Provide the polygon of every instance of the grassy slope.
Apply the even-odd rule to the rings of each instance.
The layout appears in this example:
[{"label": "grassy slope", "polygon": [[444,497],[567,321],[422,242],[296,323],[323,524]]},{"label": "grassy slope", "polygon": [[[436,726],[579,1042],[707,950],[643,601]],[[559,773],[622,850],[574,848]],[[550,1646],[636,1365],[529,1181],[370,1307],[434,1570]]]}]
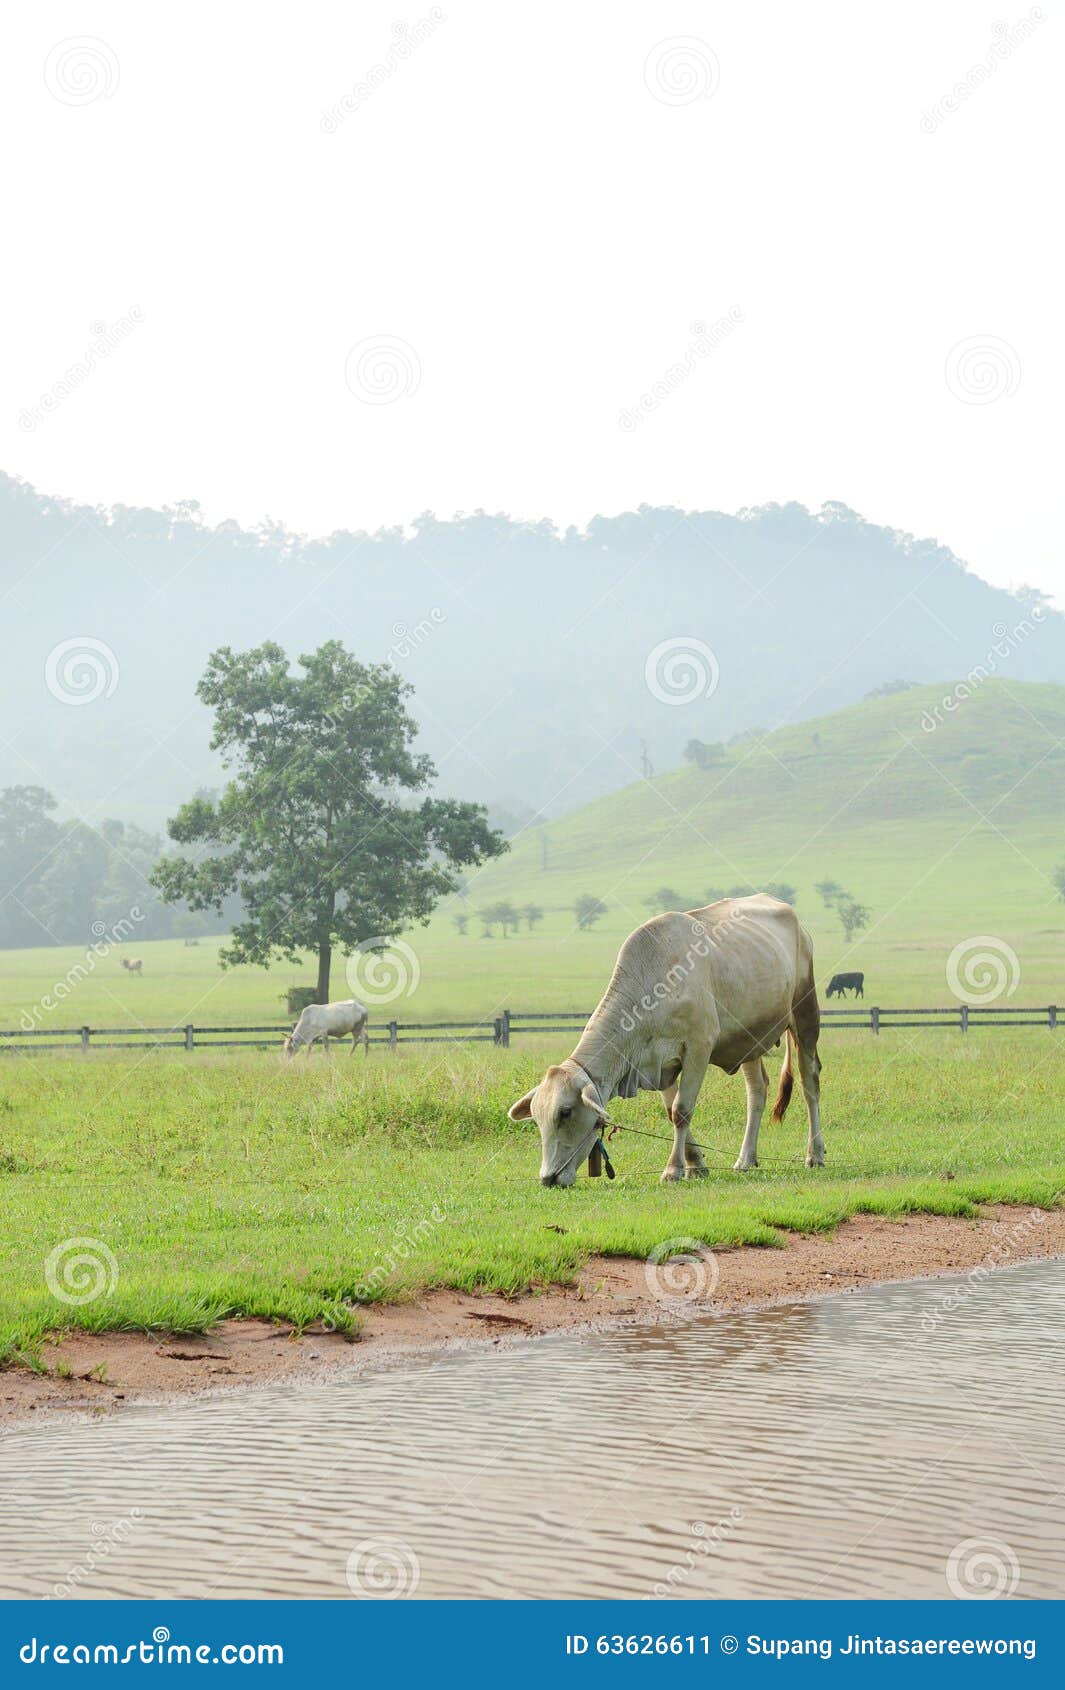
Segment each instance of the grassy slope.
[{"label": "grassy slope", "polygon": [[[535,932],[483,941],[475,916],[465,939],[452,930],[453,899],[428,926],[408,934],[421,970],[415,993],[374,1011],[376,1019],[424,1019],[493,1014],[500,1008],[589,1008],[601,992],[621,938],[648,915],[643,901],[656,886],[671,885],[694,904],[713,886],[788,880],[798,887],[800,913],[813,933],[821,980],[841,965],[865,969],[870,1002],[949,1004],[945,962],[956,943],[976,934],[992,934],[1016,951],[1021,969],[1014,1003],[1065,1001],[1065,914],[1048,877],[1065,852],[1061,821],[1065,789],[1065,688],[989,681],[930,734],[921,728],[944,689],[923,688],[838,713],[734,748],[726,766],[702,773],[689,768],[632,786],[550,825],[545,873],[538,830],[517,839],[509,855],[477,876],[468,902],[471,911],[501,896],[542,905],[548,913]],[[218,972],[216,940],[191,949],[172,943],[127,945],[146,960],[143,980],[124,976],[117,955],[102,961],[42,1025],[281,1021],[285,985],[313,979],[309,968]],[[85,952],[71,948],[0,953],[0,1026],[13,1027]],[[872,910],[873,922],[850,949],[813,889],[826,876],[841,882]],[[610,912],[591,933],[574,931],[572,900],[586,889],[604,898]],[[334,995],[362,989],[337,963]]]},{"label": "grassy slope", "polygon": [[[762,1169],[747,1177],[731,1173],[742,1122],[742,1085],[717,1074],[708,1082],[697,1122],[701,1142],[720,1148],[707,1181],[659,1185],[667,1145],[624,1135],[616,1142],[617,1182],[582,1180],[568,1193],[540,1189],[536,1133],[507,1123],[505,1107],[537,1077],[551,1048],[541,1041],[509,1052],[466,1046],[280,1067],[273,1055],[58,1058],[6,1064],[0,1074],[0,1355],[28,1354],[43,1331],[70,1323],[93,1328],[203,1327],[227,1312],[352,1323],[352,1303],[377,1266],[385,1271],[378,1294],[394,1298],[413,1288],[441,1284],[511,1290],[541,1281],[566,1281],[590,1252],[643,1255],[668,1240],[774,1243],[777,1228],[828,1229],[854,1210],[965,1212],[979,1199],[1047,1203],[1065,1186],[1065,1135],[1060,1106],[1065,1057],[1061,1036],[1035,1030],[966,1039],[946,1034],[833,1035],[825,1071],[827,1169],[804,1169],[805,1114],[797,1103],[783,1126],[764,1128]],[[45,1282],[44,1261],[70,1238],[100,1240],[113,1255],[118,1274],[111,1293],[79,1307],[57,1300]],[[663,1132],[659,1099],[646,1095],[617,1107],[621,1120]]]}]

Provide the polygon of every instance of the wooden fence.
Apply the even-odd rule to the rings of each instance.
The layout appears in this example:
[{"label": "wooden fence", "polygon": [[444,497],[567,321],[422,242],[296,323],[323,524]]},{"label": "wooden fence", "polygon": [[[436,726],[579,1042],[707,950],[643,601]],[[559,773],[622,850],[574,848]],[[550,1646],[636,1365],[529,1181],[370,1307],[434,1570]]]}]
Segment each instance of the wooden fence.
[{"label": "wooden fence", "polygon": [[[0,1053],[23,1054],[50,1051],[86,1052],[96,1050],[173,1048],[188,1051],[279,1047],[292,1023],[270,1025],[133,1027],[0,1030]],[[1058,1026],[1059,1006],[1031,1007],[958,1005],[950,1008],[867,1008],[853,1004],[844,1008],[822,1009],[823,1030],[848,1029],[878,1033],[899,1028],[949,1028],[964,1034],[978,1028],[1036,1026],[1054,1029]],[[396,1049],[400,1043],[488,1042],[506,1048],[515,1036],[540,1032],[581,1032],[591,1012],[523,1012],[506,1009],[490,1019],[413,1023],[372,1021],[369,1031],[369,1043]]]}]

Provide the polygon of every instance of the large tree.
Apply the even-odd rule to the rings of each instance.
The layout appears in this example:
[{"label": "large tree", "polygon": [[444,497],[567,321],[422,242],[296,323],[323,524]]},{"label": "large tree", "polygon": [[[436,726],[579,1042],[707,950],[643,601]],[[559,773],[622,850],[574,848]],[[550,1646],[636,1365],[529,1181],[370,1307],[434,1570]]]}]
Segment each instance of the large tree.
[{"label": "large tree", "polygon": [[479,863],[507,849],[501,834],[489,828],[482,806],[425,795],[437,772],[429,759],[412,751],[416,727],[403,702],[412,690],[388,665],[362,665],[335,640],[298,659],[302,674],[292,672],[282,647],[270,642],[240,654],[225,646],[213,654],[196,692],[216,714],[212,744],[234,775],[218,797],[196,796],[169,822],[170,837],[181,846],[202,848],[197,854],[166,857],[155,868],[153,880],[168,902],[183,900],[194,910],[219,909],[227,895],[239,893],[244,912],[221,955],[224,964],[267,964],[277,956],[294,962],[309,949],[318,957],[318,1001],[328,1001],[333,947],[351,950],[372,940],[381,943],[411,923],[427,920],[439,898],[457,888],[454,869]]}]

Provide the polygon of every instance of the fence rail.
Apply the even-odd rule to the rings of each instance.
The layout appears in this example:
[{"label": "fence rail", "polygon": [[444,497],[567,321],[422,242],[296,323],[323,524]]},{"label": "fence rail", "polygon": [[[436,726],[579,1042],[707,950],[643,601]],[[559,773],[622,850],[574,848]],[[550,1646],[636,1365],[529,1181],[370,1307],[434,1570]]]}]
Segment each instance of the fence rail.
[{"label": "fence rail", "polygon": [[[0,1029],[0,1055],[58,1050],[73,1051],[170,1048],[188,1051],[276,1047],[290,1030],[289,1022],[265,1025],[141,1027]],[[899,1028],[948,1028],[965,1034],[979,1027],[1059,1027],[1058,1005],[1005,1007],[962,1004],[944,1008],[860,1007],[821,1009],[823,1030],[866,1030],[874,1035]],[[370,1022],[369,1043],[393,1048],[409,1043],[488,1042],[506,1049],[514,1036],[548,1031],[581,1032],[591,1012],[528,1012],[505,1010],[491,1018],[425,1022]]]}]

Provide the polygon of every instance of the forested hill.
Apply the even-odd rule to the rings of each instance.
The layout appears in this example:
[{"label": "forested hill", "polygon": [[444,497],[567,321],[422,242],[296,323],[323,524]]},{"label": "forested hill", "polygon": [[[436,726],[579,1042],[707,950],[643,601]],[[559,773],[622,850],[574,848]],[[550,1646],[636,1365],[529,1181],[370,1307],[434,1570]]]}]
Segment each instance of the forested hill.
[{"label": "forested hill", "polygon": [[[338,637],[363,659],[392,662],[413,683],[423,746],[441,767],[441,790],[491,801],[518,820],[543,804],[555,815],[629,783],[642,771],[676,768],[690,739],[716,743],[748,729],[770,729],[856,703],[886,681],[951,682],[980,667],[1020,681],[1065,675],[1065,619],[1050,610],[1013,638],[1033,601],[988,586],[942,545],[870,524],[844,506],[771,505],[731,515],[648,508],[592,520],[582,532],[480,513],[444,521],[424,515],[407,532],[343,533],[312,541],[277,527],[206,526],[194,504],[167,510],[80,507],[0,476],[0,574],[4,596],[4,729],[0,785],[36,781],[69,806],[157,825],[201,782],[218,783],[221,774],[208,748],[210,721],[192,694],[209,652],[223,643],[242,648],[274,637],[292,656]],[[61,696],[63,667],[87,638],[91,653],[80,683],[99,695],[75,707]]]}]

